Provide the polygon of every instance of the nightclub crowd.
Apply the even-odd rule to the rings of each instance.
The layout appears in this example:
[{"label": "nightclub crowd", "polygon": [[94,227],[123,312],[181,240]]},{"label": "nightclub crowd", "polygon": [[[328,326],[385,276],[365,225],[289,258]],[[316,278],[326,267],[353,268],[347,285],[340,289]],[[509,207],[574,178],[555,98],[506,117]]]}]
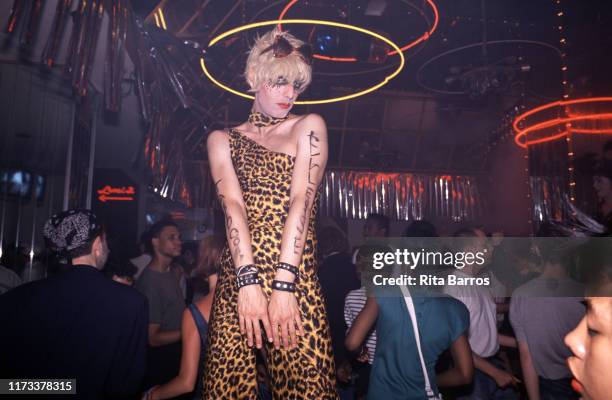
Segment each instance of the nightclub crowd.
[{"label": "nightclub crowd", "polygon": [[[406,297],[372,292],[365,287],[374,254],[382,246],[367,244],[350,249],[344,232],[331,225],[318,228],[317,273],[323,295],[332,343],[337,395],[342,399],[427,399],[425,389],[455,399],[607,399],[612,390],[609,370],[612,338],[612,298],[604,296],[612,281],[612,252],[605,242],[583,245],[582,251],[597,256],[581,258],[580,271],[591,271],[576,277],[576,259],[554,238],[571,236],[571,231],[558,224],[543,223],[536,236],[549,238],[526,253],[508,254],[495,245],[506,240],[501,232],[489,233],[478,227],[464,228],[450,235],[463,238],[467,250],[487,246],[492,249],[485,265],[447,272],[462,276],[488,276],[493,283],[488,286],[444,287],[436,296],[412,295],[420,342],[418,351]],[[109,254],[103,223],[87,210],[70,210],[50,218],[43,232],[49,248],[71,262],[48,269],[46,276],[21,285],[26,273],[18,258],[2,257],[0,311],[4,322],[0,334],[1,352],[0,373],[3,378],[75,378],[79,398],[201,398],[208,330],[225,240],[222,236],[207,236],[199,242],[182,243],[178,227],[170,218],[158,221],[142,235],[141,254],[133,259],[107,262]],[[612,202],[612,168],[604,157],[593,179],[603,223],[609,233]],[[273,399],[273,390],[264,355],[251,346],[256,361],[257,399]],[[389,237],[390,219],[380,214],[369,215],[363,228],[363,239]],[[439,236],[435,226],[427,221],[413,221],[401,235],[406,238],[431,238]]]}]

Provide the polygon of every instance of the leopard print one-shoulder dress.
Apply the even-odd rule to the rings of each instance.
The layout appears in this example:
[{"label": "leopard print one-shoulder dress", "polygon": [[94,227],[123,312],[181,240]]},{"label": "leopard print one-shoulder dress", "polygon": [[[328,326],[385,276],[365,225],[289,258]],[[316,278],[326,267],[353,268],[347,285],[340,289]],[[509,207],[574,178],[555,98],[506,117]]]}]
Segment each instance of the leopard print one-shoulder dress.
[{"label": "leopard print one-shoulder dress", "polygon": [[[266,341],[267,364],[274,400],[302,399],[315,400],[337,399],[334,362],[328,323],[321,288],[316,274],[314,225],[317,209],[317,194],[304,248],[296,294],[305,332],[295,350],[277,349]],[[272,293],[271,284],[275,274],[274,266],[279,260],[282,231],[289,207],[290,186],[295,157],[268,149],[235,130],[229,130],[229,136],[232,161],[239,181],[247,211],[254,261],[263,280],[263,291],[269,297]],[[225,399],[257,399],[256,360],[255,349],[248,347],[246,340],[240,333],[237,309],[238,290],[235,281],[236,273],[228,247],[223,250],[219,281],[217,286],[209,326],[208,353],[205,365],[203,398],[212,400]]]}]

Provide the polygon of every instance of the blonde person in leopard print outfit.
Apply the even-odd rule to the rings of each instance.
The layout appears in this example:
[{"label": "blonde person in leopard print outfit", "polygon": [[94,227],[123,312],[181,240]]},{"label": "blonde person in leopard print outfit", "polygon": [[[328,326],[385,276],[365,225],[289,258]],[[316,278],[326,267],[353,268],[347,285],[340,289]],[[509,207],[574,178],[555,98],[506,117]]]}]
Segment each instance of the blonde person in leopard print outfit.
[{"label": "blonde person in leopard print outfit", "polygon": [[248,121],[226,131],[213,131],[207,141],[209,162],[221,205],[225,213],[228,244],[223,253],[221,270],[210,321],[208,351],[204,374],[203,399],[257,399],[256,351],[262,351],[270,377],[274,399],[337,399],[335,373],[330,336],[321,290],[316,275],[314,222],[317,210],[318,190],[327,162],[327,132],[325,122],[318,114],[298,115],[289,113],[298,96],[310,84],[312,55],[308,46],[288,33],[273,30],[258,39],[249,54],[245,75],[255,99]]}]

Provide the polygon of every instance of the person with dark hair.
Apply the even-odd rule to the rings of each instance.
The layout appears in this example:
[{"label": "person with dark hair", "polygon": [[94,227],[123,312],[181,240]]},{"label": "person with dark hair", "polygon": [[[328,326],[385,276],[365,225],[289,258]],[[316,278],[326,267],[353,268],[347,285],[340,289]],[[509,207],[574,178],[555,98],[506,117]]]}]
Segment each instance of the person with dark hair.
[{"label": "person with dark hair", "polygon": [[[516,347],[516,340],[509,336],[498,334],[496,315],[496,305],[491,292],[488,287],[474,284],[457,285],[449,285],[448,280],[443,292],[462,302],[468,308],[470,321],[469,325],[468,338],[472,352],[475,370],[473,384],[456,398],[465,399],[513,399],[518,397],[516,392],[509,386],[515,386],[518,382],[517,378],[504,369],[501,361],[497,355],[501,344],[510,347]],[[479,264],[475,262],[454,268],[453,273],[457,280],[475,277],[491,261],[491,246],[486,240],[486,235],[481,229],[473,228],[466,228],[458,231],[453,235],[458,239],[458,246],[461,252],[475,254],[480,252],[484,253],[483,262]]]},{"label": "person with dark hair", "polygon": [[187,276],[190,276],[193,270],[197,267],[198,247],[198,242],[192,241],[183,243],[182,248],[181,254],[178,261]]},{"label": "person with dark hair", "polygon": [[588,400],[608,400],[612,391],[612,326],[612,239],[608,237],[598,237],[590,240],[580,251],[580,269],[588,271],[585,302],[586,308],[586,314],[575,328],[565,338],[565,342],[573,354],[566,360],[573,375],[572,387],[581,394],[581,398]]},{"label": "person with dark hair", "polygon": [[210,235],[205,237],[199,242],[197,250],[197,261],[196,266],[192,272],[192,276],[190,279],[190,285],[193,291],[193,302],[196,302],[203,297],[209,295],[209,286],[208,277],[214,274],[219,274],[221,252],[226,244],[226,239],[218,235]]},{"label": "person with dark hair", "polygon": [[147,250],[153,257],[151,262],[145,269],[137,281],[135,287],[149,299],[149,353],[147,373],[145,385],[150,387],[168,380],[178,373],[180,361],[181,318],[185,307],[185,300],[178,281],[171,270],[171,264],[174,258],[181,254],[181,243],[179,231],[177,226],[172,220],[162,220],[153,225],[149,231],[146,246]]},{"label": "person with dark hair", "polygon": [[193,302],[193,288],[190,287],[190,278],[192,273],[196,267],[198,248],[198,243],[191,241],[189,242],[182,242],[181,255],[176,259],[175,259],[171,265],[171,269],[179,283],[181,289],[186,303],[189,304]]},{"label": "person with dark hair", "polygon": [[222,237],[214,236],[207,236],[199,242],[198,257],[196,264],[197,278],[208,284],[208,294],[192,304],[183,312],[182,323],[182,351],[180,371],[178,375],[163,385],[152,388],[147,394],[146,400],[157,400],[173,398],[186,393],[192,392],[192,399],[202,399],[202,376],[205,358],[207,351],[208,324],[218,277],[220,257],[225,241]]},{"label": "person with dark hair", "polygon": [[381,214],[373,213],[368,214],[363,230],[363,236],[366,238],[381,237],[385,237],[389,236],[390,224],[389,218]]},{"label": "person with dark hair", "polygon": [[402,236],[405,237],[415,237],[413,238],[426,237],[431,238],[439,236],[436,227],[429,221],[422,220],[420,221],[413,221],[404,231]]},{"label": "person with dark hair", "polygon": [[[346,296],[344,300],[344,318],[348,331],[353,325],[358,316],[366,304],[367,300],[366,288],[364,284],[368,271],[368,267],[371,268],[371,257],[374,252],[388,252],[392,250],[387,246],[369,245],[364,245],[358,248],[356,264],[356,269],[361,282],[359,288],[350,291]],[[377,339],[377,335],[375,327],[372,328],[365,338],[354,363],[354,369],[357,376],[355,383],[355,398],[360,399],[364,398],[368,391],[370,373],[376,349]]]},{"label": "person with dark hair", "polygon": [[[408,292],[406,288],[385,287],[376,289],[368,295],[365,305],[360,311],[349,330],[345,343],[348,350],[355,351],[359,349],[375,327],[376,337],[376,352],[371,355],[373,359],[367,392],[369,399],[435,399],[439,393],[438,387],[464,385],[471,381],[474,369],[471,357],[471,351],[467,338],[467,331],[469,327],[469,313],[465,306],[459,301],[448,296],[434,295],[420,289]],[[378,245],[368,245],[361,248],[359,255],[359,262],[364,274],[368,276],[373,272],[372,265],[374,254],[389,252],[390,248]],[[449,347],[454,364],[453,368],[436,375],[434,367],[441,354]],[[412,304],[415,320],[414,322],[408,304]]]},{"label": "person with dark hair", "polygon": [[[389,236],[390,224],[389,218],[381,214],[372,213],[367,215],[366,221],[363,227],[363,237],[366,242],[368,239],[377,238],[383,238]],[[352,260],[353,264],[357,264],[357,258],[359,250],[359,246],[353,249],[352,254]]]},{"label": "person with dark hair", "polygon": [[88,210],[71,210],[53,216],[44,226],[44,234],[50,247],[59,252],[69,254],[73,265],[66,271],[49,278],[26,284],[0,296],[0,313],[3,323],[0,333],[0,376],[4,378],[76,378],[76,395],[70,395],[79,399],[117,399],[130,398],[138,394],[145,371],[147,330],[147,299],[136,291],[104,277],[101,272],[109,253],[104,232],[95,215]]},{"label": "person with dark hair", "polygon": [[318,237],[320,244],[319,248],[322,259],[317,272],[322,290],[331,331],[332,343],[336,365],[338,381],[344,384],[348,383],[350,376],[347,372],[349,363],[344,345],[344,340],[347,327],[344,320],[344,303],[345,297],[351,290],[359,288],[360,284],[355,267],[352,263],[350,255],[347,253],[348,243],[343,232],[332,226],[326,226],[320,230]]},{"label": "person with dark hair", "polygon": [[559,232],[545,222],[539,229],[532,248],[540,260],[540,275],[513,291],[510,308],[510,321],[517,339],[524,382],[530,399],[554,400],[575,399],[579,397],[571,386],[571,373],[566,364],[566,358],[570,356],[570,350],[564,345],[564,338],[578,323],[584,315],[584,308],[581,303],[585,287],[569,277],[566,263],[570,240],[565,237],[556,237]]}]

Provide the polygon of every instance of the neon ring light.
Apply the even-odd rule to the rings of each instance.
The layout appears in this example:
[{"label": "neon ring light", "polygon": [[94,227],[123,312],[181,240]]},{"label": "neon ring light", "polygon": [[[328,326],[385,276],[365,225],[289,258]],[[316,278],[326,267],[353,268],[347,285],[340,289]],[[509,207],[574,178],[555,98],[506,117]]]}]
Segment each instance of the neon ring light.
[{"label": "neon ring light", "polygon": [[597,134],[612,135],[612,97],[595,97],[569,100],[557,101],[537,107],[518,116],[513,123],[513,127],[516,134],[514,139],[516,144],[521,147],[526,148],[531,145],[553,141],[567,136],[571,133],[580,134]]},{"label": "neon ring light", "polygon": [[[221,34],[211,40],[208,47],[211,47],[221,40],[236,33],[255,28],[264,26],[277,25],[280,21],[284,24],[308,24],[333,26],[356,31],[372,36],[383,41],[397,51],[400,58],[400,61],[395,71],[385,77],[383,81],[362,91],[348,95],[328,99],[316,100],[297,101],[293,104],[304,105],[324,104],[342,101],[358,97],[372,92],[387,84],[392,79],[397,76],[403,68],[405,63],[405,59],[400,47],[389,39],[377,33],[357,26],[330,21],[303,19],[296,19],[292,20],[277,20],[257,22],[241,26],[228,31]],[[247,99],[254,100],[254,96],[239,91],[231,88],[216,80],[208,70],[205,63],[204,59],[200,57],[200,64],[203,71],[210,81],[219,87],[233,94]]]}]

